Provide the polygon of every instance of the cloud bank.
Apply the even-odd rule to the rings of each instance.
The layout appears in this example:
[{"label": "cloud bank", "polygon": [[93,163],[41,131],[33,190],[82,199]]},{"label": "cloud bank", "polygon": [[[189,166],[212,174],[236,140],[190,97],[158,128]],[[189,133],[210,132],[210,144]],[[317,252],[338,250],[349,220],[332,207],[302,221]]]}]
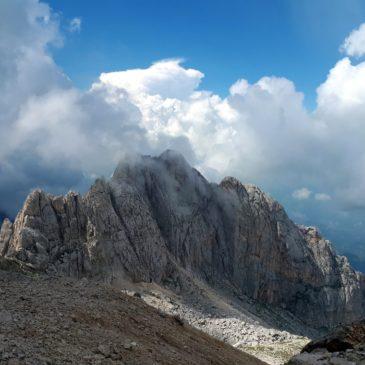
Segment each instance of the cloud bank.
[{"label": "cloud bank", "polygon": [[[327,204],[339,216],[365,208],[365,62],[354,63],[348,56],[361,56],[365,53],[364,25],[350,34],[341,48],[348,55],[336,63],[317,90],[317,109],[310,113],[303,105],[303,95],[289,79],[274,77],[264,77],[252,84],[242,78],[230,87],[228,96],[223,98],[211,91],[198,89],[204,75],[202,71],[184,67],[183,61],[176,59],[157,61],[146,69],[135,69],[101,74],[86,92],[78,90],[55,63],[52,54],[52,48],[62,46],[63,36],[60,32],[60,19],[47,5],[36,0],[0,1],[0,113],[0,210],[13,215],[28,191],[38,185],[57,194],[71,188],[83,190],[95,176],[110,174],[120,158],[131,152],[157,154],[167,148],[177,149],[210,179],[216,181],[227,175],[233,175],[245,182],[258,184],[286,203],[296,217],[305,217],[308,205],[302,207],[297,204],[311,204],[312,210]],[[74,21],[74,30],[80,31],[81,22]]]}]

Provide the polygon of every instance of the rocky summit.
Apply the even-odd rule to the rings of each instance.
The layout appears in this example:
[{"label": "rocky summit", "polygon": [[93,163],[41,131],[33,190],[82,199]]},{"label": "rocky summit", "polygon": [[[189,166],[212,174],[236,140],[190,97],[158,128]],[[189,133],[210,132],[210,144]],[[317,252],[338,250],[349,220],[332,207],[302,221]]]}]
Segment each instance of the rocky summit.
[{"label": "rocky summit", "polygon": [[126,159],[119,164],[110,180],[98,179],[84,196],[71,192],[64,196],[54,196],[39,190],[31,192],[13,224],[5,218],[0,235],[0,251],[2,256],[37,270],[79,278],[92,277],[116,284],[126,279],[136,282],[155,283],[178,290],[184,287],[187,278],[193,277],[212,287],[225,286],[257,302],[288,311],[311,327],[323,329],[362,318],[365,311],[365,277],[352,269],[347,259],[336,254],[329,241],[324,239],[315,228],[298,226],[290,220],[282,206],[255,186],[243,184],[233,177],[224,178],[219,185],[210,183],[178,153],[169,150],[157,157],[143,156]]}]

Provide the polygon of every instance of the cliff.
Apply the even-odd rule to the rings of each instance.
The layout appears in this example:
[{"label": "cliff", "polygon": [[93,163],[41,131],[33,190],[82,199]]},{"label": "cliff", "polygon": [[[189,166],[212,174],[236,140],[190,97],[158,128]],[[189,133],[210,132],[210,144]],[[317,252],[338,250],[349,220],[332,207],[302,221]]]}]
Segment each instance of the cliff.
[{"label": "cliff", "polygon": [[71,192],[65,196],[54,196],[38,190],[31,192],[13,224],[5,219],[0,234],[0,254],[7,258],[18,260],[36,269],[75,277],[90,276],[111,280],[127,277],[135,281],[157,282],[164,285],[183,286],[186,272],[213,286],[228,283],[239,292],[260,302],[286,309],[312,327],[323,328],[350,321],[363,317],[365,310],[364,277],[351,268],[346,258],[337,256],[329,243],[314,228],[298,227],[289,219],[282,206],[255,186],[243,184],[231,177],[225,178],[219,185],[210,183],[197,171],[189,166],[182,156],[173,151],[167,151],[158,157],[143,156],[121,162],[110,181],[97,180],[84,197]]}]

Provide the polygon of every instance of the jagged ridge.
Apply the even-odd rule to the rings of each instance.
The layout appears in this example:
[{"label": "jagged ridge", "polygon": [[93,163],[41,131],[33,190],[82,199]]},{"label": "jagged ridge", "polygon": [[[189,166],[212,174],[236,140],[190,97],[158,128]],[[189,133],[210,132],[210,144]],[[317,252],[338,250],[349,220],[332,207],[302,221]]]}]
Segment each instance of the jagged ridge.
[{"label": "jagged ridge", "polygon": [[115,281],[125,276],[137,281],[152,281],[178,286],[184,286],[184,272],[189,272],[213,286],[219,283],[227,283],[240,292],[262,302],[285,308],[314,327],[326,327],[360,318],[364,315],[364,278],[350,267],[347,259],[336,255],[329,242],[321,238],[316,230],[297,226],[289,219],[282,206],[254,186],[242,184],[234,178],[225,178],[219,185],[211,184],[197,171],[189,166],[182,156],[173,151],[167,151],[158,157],[144,156],[121,162],[110,181],[97,180],[85,196],[71,193],[64,197],[55,197],[38,190],[31,192],[13,224],[5,219],[0,235],[0,251],[3,256],[17,259],[37,269],[74,276],[89,275]]}]

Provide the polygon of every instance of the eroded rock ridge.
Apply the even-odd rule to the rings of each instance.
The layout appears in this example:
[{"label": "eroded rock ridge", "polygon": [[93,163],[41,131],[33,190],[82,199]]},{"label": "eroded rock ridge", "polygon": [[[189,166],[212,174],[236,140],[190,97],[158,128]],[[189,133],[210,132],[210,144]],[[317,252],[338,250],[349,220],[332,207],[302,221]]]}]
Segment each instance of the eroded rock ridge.
[{"label": "eroded rock ridge", "polygon": [[365,279],[361,274],[353,270],[345,257],[337,256],[329,242],[321,237],[316,228],[296,226],[288,217],[283,207],[255,186],[243,184],[231,177],[225,178],[219,185],[210,183],[196,170],[190,167],[182,156],[173,151],[167,151],[158,157],[144,156],[121,162],[110,180],[98,179],[84,196],[72,192],[64,196],[53,196],[37,189],[31,193],[13,223],[5,219],[0,234],[0,254],[6,258],[18,260],[36,269],[78,277],[91,276],[111,280],[127,277],[137,281],[153,281],[178,287],[183,285],[185,275],[193,275],[211,285],[226,283],[241,293],[261,302],[286,309],[310,325],[319,328],[349,322],[364,316]]}]

